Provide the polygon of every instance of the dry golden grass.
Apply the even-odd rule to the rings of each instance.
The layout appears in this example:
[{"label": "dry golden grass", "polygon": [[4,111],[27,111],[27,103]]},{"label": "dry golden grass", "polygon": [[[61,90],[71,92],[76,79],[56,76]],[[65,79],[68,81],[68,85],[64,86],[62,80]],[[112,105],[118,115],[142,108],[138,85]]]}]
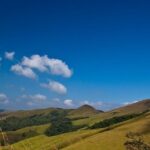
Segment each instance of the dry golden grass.
[{"label": "dry golden grass", "polygon": [[[124,144],[126,140],[127,140],[125,136],[129,131],[143,133],[147,124],[149,124],[150,126],[150,114],[147,114],[147,116],[142,117],[138,119],[134,119],[121,124],[120,126],[113,129],[112,130],[100,133],[88,138],[83,140],[79,142],[69,146],[69,147],[64,148],[64,150],[78,150],[76,149],[83,150],[113,150],[111,149],[120,150],[125,150]],[[144,132],[143,136],[144,140],[148,143],[150,142],[150,132],[146,134]]]}]

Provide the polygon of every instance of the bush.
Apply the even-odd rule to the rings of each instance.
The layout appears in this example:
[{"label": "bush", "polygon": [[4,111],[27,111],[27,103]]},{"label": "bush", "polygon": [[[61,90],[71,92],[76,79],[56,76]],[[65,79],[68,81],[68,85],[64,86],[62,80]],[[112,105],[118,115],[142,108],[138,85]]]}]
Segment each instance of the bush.
[{"label": "bush", "polygon": [[146,144],[145,145],[143,138],[139,135],[141,134],[130,132],[128,133],[127,133],[126,137],[128,138],[128,142],[127,140],[124,144],[127,150],[150,150],[150,146]]}]

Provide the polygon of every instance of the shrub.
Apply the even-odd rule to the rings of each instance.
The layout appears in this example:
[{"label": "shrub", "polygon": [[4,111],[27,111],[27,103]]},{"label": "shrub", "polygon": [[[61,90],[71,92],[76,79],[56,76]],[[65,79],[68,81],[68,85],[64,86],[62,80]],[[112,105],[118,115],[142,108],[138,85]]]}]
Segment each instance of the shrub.
[{"label": "shrub", "polygon": [[144,141],[142,137],[137,133],[129,132],[129,134],[128,132],[126,136],[128,139],[124,144],[127,150],[150,150],[150,146],[144,143]]}]

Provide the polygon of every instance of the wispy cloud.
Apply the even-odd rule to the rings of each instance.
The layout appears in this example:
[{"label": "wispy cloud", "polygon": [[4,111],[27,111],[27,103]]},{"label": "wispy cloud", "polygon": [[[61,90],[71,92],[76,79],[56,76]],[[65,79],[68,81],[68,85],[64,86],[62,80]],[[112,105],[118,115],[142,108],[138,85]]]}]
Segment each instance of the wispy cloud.
[{"label": "wispy cloud", "polygon": [[33,100],[35,102],[42,102],[46,100],[48,98],[44,95],[40,94],[34,94],[36,95],[32,95],[30,96],[31,100]]},{"label": "wispy cloud", "polygon": [[47,83],[42,83],[41,86],[42,87],[46,88],[50,90],[59,94],[65,94],[67,92],[67,88],[61,83],[56,81],[50,81]]},{"label": "wispy cloud", "polygon": [[15,52],[5,52],[5,58],[9,60],[13,60],[14,58]]},{"label": "wispy cloud", "polygon": [[137,101],[132,101],[130,102],[124,102],[123,105],[128,105],[139,102]]},{"label": "wispy cloud", "polygon": [[36,94],[30,95],[25,95],[25,94],[21,96],[21,98],[27,100],[27,105],[32,106],[30,105],[35,105],[40,104],[46,102],[47,98],[48,97],[42,94],[38,94],[40,93]]},{"label": "wispy cloud", "polygon": [[2,93],[0,93],[0,103],[5,104],[6,104],[10,101],[9,100],[6,94]]}]

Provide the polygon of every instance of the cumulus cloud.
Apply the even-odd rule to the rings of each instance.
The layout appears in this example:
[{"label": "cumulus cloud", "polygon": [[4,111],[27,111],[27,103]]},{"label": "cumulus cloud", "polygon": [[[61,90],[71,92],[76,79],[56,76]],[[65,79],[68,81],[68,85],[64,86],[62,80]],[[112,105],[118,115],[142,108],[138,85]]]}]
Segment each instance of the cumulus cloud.
[{"label": "cumulus cloud", "polygon": [[13,60],[14,58],[15,52],[5,52],[5,58],[9,60]]},{"label": "cumulus cloud", "polygon": [[73,100],[69,99],[65,99],[67,100],[64,100],[64,103],[65,105],[70,107],[73,106]]},{"label": "cumulus cloud", "polygon": [[65,94],[67,92],[67,88],[62,84],[56,81],[48,81],[50,82],[46,84],[46,83],[41,84],[41,86],[50,90],[59,94]]},{"label": "cumulus cloud", "polygon": [[[60,75],[64,77],[71,77],[72,73],[72,71],[68,66],[66,63],[59,59],[49,58],[47,55],[41,56],[37,54],[38,55],[33,55],[30,57],[28,57],[24,56],[19,64],[13,65],[11,68],[11,70],[18,74],[22,75],[29,78],[35,78],[36,76],[34,70],[37,70],[41,72],[48,72],[53,75]],[[7,51],[6,53],[8,53]],[[7,57],[8,59],[8,56]]]},{"label": "cumulus cloud", "polygon": [[33,55],[29,58],[25,56],[24,56],[21,64],[30,68],[39,69],[37,70],[44,72],[42,71],[47,71],[47,67],[45,66],[44,57],[42,57],[38,55]]},{"label": "cumulus cloud", "polygon": [[36,75],[31,68],[25,67],[21,66],[23,65],[17,64],[15,66],[14,64],[11,68],[11,71],[15,72],[15,73],[29,78],[34,79],[36,78]]},{"label": "cumulus cloud", "polygon": [[20,63],[24,66],[26,66],[30,68],[36,69],[42,72],[49,71],[51,74],[56,75],[62,75],[64,77],[70,77],[72,75],[72,71],[71,71],[66,63],[59,59],[50,58],[46,55],[42,56],[38,55],[33,55],[30,57],[23,57],[22,63]]},{"label": "cumulus cloud", "polygon": [[3,93],[0,93],[0,103],[7,104],[9,101],[7,95]]}]

